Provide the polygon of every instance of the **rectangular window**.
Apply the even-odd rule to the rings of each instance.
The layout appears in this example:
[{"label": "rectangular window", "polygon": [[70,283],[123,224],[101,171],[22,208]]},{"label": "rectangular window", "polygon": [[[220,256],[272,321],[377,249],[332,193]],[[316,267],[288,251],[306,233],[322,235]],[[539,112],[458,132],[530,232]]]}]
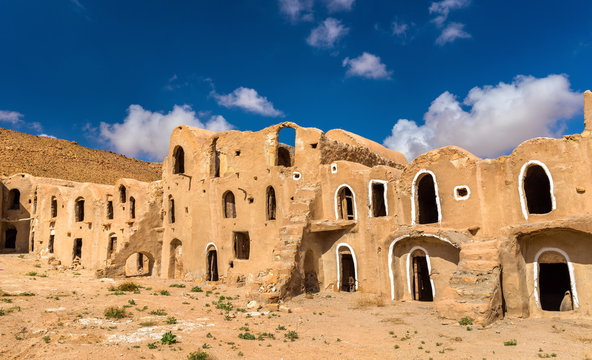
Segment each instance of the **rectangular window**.
[{"label": "rectangular window", "polygon": [[77,259],[75,258],[81,259],[82,253],[82,240],[81,238],[77,238],[74,240],[73,259]]},{"label": "rectangular window", "polygon": [[249,259],[250,251],[250,240],[248,232],[234,232],[234,251],[236,259]]},{"label": "rectangular window", "polygon": [[51,234],[49,238],[48,248],[48,252],[51,254],[55,253],[54,252],[54,243],[55,235]]},{"label": "rectangular window", "polygon": [[110,199],[107,203],[107,219],[113,220],[112,219],[114,218],[113,207],[113,201],[111,200]]},{"label": "rectangular window", "polygon": [[385,185],[382,183],[372,183],[372,213],[373,217],[379,217],[386,216],[385,191]]}]

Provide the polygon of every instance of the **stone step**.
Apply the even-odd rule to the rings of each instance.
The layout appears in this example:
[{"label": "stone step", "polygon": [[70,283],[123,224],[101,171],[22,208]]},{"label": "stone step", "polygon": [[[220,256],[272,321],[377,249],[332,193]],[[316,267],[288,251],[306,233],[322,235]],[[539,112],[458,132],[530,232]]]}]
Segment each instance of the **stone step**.
[{"label": "stone step", "polygon": [[462,259],[458,265],[458,269],[462,271],[481,272],[486,272],[500,266],[499,260],[495,259],[496,260],[480,259],[470,260]]}]

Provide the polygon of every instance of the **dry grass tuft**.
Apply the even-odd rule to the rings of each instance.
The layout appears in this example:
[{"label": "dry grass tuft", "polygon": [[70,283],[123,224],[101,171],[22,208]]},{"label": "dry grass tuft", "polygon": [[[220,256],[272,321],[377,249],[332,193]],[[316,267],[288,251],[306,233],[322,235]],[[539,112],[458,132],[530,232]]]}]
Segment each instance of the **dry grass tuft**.
[{"label": "dry grass tuft", "polygon": [[357,300],[355,308],[360,309],[358,308],[378,307],[382,307],[385,305],[384,300],[381,296],[374,295],[372,294],[360,294],[360,295]]}]

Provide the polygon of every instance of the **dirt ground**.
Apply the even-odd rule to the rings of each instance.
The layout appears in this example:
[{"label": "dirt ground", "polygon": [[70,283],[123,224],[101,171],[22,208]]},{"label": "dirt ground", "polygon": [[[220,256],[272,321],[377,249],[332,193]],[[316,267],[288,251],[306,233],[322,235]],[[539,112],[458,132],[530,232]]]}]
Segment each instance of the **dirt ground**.
[{"label": "dirt ground", "polygon": [[[431,303],[381,301],[364,294],[352,293],[321,292],[310,298],[299,296],[285,303],[279,311],[247,309],[247,289],[144,277],[121,279],[95,279],[92,272],[85,270],[58,270],[37,260],[33,255],[0,255],[0,359],[187,359],[189,354],[201,351],[213,359],[524,359],[531,358],[592,359],[592,320],[561,320],[553,317],[534,319],[505,319],[485,327],[478,325],[460,325],[458,321],[438,318]],[[106,319],[105,310],[110,307],[125,309],[125,317],[120,319]],[[129,280],[143,287],[136,291],[117,291],[112,289]],[[169,331],[175,336],[176,344],[161,344],[162,335]],[[507,344],[514,339],[516,345]]]}]

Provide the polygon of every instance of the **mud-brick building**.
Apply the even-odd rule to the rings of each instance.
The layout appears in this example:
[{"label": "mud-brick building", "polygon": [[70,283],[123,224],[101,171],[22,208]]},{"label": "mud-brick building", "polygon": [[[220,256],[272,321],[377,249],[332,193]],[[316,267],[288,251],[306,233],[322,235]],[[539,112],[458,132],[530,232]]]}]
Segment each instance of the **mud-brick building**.
[{"label": "mud-brick building", "polygon": [[433,301],[442,317],[459,318],[467,316],[485,323],[504,316],[589,316],[592,308],[592,290],[587,285],[592,277],[592,91],[585,92],[585,131],[559,139],[539,138],[521,143],[511,154],[494,159],[481,159],[454,145],[430,151],[408,163],[403,155],[344,130],[323,131],[286,122],[255,132],[232,131],[217,133],[181,125],[172,132],[168,157],[163,161],[161,181],[147,183],[123,178],[113,185],[80,183],[18,175],[2,179],[2,223],[1,252],[33,252],[64,265],[77,264],[96,270],[98,276],[142,275],[226,283],[249,288],[251,297],[272,302],[304,292],[316,292],[323,289],[376,294],[394,302],[402,300]]}]

